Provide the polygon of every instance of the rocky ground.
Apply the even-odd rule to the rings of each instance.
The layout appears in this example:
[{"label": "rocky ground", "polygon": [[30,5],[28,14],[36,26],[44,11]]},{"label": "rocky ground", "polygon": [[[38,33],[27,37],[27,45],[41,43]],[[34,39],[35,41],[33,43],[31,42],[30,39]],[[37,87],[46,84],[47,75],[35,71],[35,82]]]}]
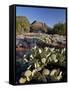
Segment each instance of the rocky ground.
[{"label": "rocky ground", "polygon": [[53,35],[43,34],[39,33],[41,34],[27,33],[29,34],[20,35],[16,36],[16,83],[22,84],[37,83],[42,83],[53,82],[66,81],[66,36],[58,35],[57,34]]}]

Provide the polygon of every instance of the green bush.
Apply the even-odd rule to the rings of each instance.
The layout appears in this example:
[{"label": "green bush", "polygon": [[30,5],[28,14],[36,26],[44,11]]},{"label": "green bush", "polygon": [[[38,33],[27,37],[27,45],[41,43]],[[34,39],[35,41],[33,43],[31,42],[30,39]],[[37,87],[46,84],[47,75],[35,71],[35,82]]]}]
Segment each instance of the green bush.
[{"label": "green bush", "polygon": [[30,23],[28,19],[24,16],[17,16],[16,19],[16,34],[22,34],[26,32],[28,33],[30,30]]},{"label": "green bush", "polygon": [[65,35],[66,33],[66,24],[64,23],[57,23],[59,24],[55,24],[53,28],[53,32],[52,30],[53,34]]}]

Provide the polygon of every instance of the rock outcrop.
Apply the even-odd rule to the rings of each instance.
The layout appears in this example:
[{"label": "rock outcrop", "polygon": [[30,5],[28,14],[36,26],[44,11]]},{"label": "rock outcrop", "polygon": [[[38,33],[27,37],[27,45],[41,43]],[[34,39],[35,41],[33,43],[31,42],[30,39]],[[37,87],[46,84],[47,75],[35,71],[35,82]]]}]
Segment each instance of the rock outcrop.
[{"label": "rock outcrop", "polygon": [[31,24],[30,28],[30,32],[42,33],[46,33],[47,31],[47,25],[46,24],[42,22],[35,21]]}]

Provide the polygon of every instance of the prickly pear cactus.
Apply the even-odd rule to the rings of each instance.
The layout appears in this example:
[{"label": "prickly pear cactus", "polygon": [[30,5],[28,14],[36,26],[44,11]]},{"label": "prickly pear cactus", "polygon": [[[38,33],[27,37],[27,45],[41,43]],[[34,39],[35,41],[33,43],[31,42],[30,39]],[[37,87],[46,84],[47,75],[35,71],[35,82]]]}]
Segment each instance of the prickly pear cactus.
[{"label": "prickly pear cactus", "polygon": [[[17,83],[22,84],[36,83],[40,83],[55,82],[64,81],[66,76],[66,48],[62,46],[61,47],[61,48],[58,47],[57,49],[56,47],[44,46],[47,44],[51,44],[55,45],[54,44],[56,45],[58,40],[59,41],[61,41],[57,38],[56,39],[54,38],[53,40],[53,37],[57,37],[55,36],[51,36],[47,35],[46,36],[36,37],[38,40],[38,41],[40,40],[41,41],[39,45],[39,42],[36,41],[36,44],[31,45],[34,47],[32,47],[28,50],[24,52],[22,52],[18,53],[22,55],[21,56],[20,58],[16,60],[17,69],[16,73],[17,77],[16,79]],[[30,41],[27,41],[26,39],[26,42],[30,43]],[[31,40],[31,42],[32,44],[33,40]],[[23,41],[25,42],[25,40]],[[43,41],[43,45],[42,43]]]}]

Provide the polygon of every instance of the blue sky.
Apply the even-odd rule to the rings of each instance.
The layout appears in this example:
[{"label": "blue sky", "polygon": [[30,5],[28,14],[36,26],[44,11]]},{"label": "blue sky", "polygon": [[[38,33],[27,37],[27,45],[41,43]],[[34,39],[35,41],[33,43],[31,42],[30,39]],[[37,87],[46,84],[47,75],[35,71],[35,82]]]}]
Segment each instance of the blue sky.
[{"label": "blue sky", "polygon": [[62,9],[50,8],[41,8],[27,7],[23,7],[17,6],[16,9],[16,16],[26,16],[29,20],[31,24],[34,20],[35,20],[43,22],[45,22],[47,25],[52,27],[55,23],[62,22],[62,23],[66,21],[66,9]]}]

